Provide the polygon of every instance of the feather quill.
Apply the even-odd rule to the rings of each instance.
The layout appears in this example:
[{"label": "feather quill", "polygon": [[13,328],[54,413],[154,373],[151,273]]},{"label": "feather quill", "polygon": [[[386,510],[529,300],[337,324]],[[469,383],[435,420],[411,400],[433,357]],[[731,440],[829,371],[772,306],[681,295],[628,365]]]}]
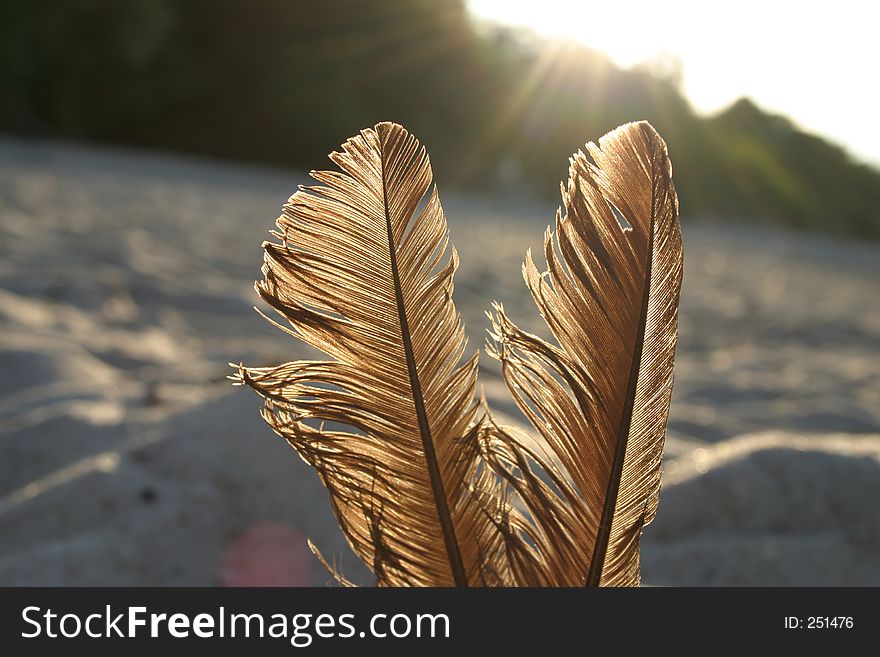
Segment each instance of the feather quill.
[{"label": "feather quill", "polygon": [[452,280],[457,264],[425,149],[399,125],[383,122],[350,139],[331,157],[341,171],[311,173],[321,185],[302,188],[290,198],[277,222],[276,242],[267,242],[258,294],[288,321],[291,335],[325,352],[327,360],[298,361],[274,367],[237,367],[236,381],[251,386],[265,399],[263,417],[317,472],[328,489],[336,516],[352,548],[372,569],[380,585],[612,585],[639,584],[639,536],[656,511],[662,450],[670,398],[682,261],[677,201],[665,144],[648,123],[625,124],[574,155],[554,227],[543,239],[547,271],[539,271],[529,251],[523,269],[525,281],[555,340],[555,345],[520,330],[496,303],[490,353],[500,359],[508,389],[537,434],[499,425],[475,403],[477,355],[462,362],[466,338],[452,299]]}]

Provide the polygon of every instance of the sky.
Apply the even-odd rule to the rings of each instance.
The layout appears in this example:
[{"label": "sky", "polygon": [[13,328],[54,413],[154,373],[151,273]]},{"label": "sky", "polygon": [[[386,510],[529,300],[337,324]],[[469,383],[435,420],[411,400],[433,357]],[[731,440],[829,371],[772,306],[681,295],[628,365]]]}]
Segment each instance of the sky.
[{"label": "sky", "polygon": [[777,0],[753,0],[686,2],[678,0],[630,0],[626,2],[575,0],[469,0],[469,8],[476,17],[528,28],[543,36],[575,40],[607,54],[617,64],[626,68],[658,56],[675,57],[682,66],[684,92],[698,112],[717,112],[744,95],[769,112],[786,115],[805,130],[825,136],[847,148],[858,159],[880,166],[880,127],[873,123],[880,115],[880,3],[873,0],[821,2]]}]

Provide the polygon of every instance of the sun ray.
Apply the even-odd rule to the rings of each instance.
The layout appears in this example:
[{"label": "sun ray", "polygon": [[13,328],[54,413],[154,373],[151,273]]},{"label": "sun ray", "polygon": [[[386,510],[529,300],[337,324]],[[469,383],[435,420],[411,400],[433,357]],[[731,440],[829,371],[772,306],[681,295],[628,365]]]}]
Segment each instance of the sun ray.
[{"label": "sun ray", "polygon": [[557,65],[566,46],[559,42],[549,42],[538,54],[516,88],[511,93],[502,113],[493,121],[490,129],[485,131],[480,140],[472,145],[468,155],[464,158],[456,176],[450,181],[454,183],[466,179],[480,166],[486,156],[505,143],[515,129],[529,103],[546,83],[548,74]]}]

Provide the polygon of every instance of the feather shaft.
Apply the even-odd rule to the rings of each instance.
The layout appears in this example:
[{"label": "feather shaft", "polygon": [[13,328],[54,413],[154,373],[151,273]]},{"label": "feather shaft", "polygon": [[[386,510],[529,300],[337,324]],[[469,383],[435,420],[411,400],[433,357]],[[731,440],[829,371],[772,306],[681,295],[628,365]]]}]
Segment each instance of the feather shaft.
[{"label": "feather shaft", "polygon": [[[589,587],[599,586],[605,561],[620,484],[632,421],[632,415],[636,397],[636,390],[641,365],[650,292],[653,245],[653,240],[649,238],[642,293],[639,323],[628,381],[626,399],[616,445],[612,467],[592,557],[585,585]],[[656,210],[656,184],[652,184],[651,214],[649,235],[653,235]],[[652,176],[657,177],[657,153],[654,145],[652,155]]]},{"label": "feather shaft", "polygon": [[456,586],[467,586],[467,578],[444,487],[425,406],[421,384],[419,379],[401,283],[394,236],[394,230],[387,195],[387,175],[385,169],[386,164],[383,157],[382,164],[382,173],[383,204],[385,213],[392,279],[402,340],[423,449],[439,520],[454,581]]}]

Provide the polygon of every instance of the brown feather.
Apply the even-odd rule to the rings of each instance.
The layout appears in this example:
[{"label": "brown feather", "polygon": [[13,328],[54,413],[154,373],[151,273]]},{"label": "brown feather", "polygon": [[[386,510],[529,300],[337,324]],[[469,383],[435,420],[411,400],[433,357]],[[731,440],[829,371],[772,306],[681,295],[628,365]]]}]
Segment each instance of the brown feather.
[{"label": "brown feather", "polygon": [[[499,511],[497,481],[480,463],[477,440],[476,355],[462,364],[466,338],[451,296],[458,255],[448,247],[448,231],[425,149],[398,124],[381,123],[348,140],[331,158],[342,171],[311,174],[324,185],[302,188],[291,197],[277,222],[279,242],[265,242],[264,278],[256,287],[261,297],[289,321],[294,336],[326,353],[330,360],[298,361],[268,368],[240,367],[239,378],[266,398],[264,419],[317,470],[329,492],[338,520],[353,549],[372,568],[380,585],[470,585],[496,582],[504,559],[502,538],[492,522]],[[325,428],[324,422],[340,424],[349,428]]]},{"label": "brown feather", "polygon": [[637,585],[639,581],[639,537],[642,527],[653,519],[659,498],[660,465],[670,399],[682,261],[678,208],[665,144],[650,125],[644,122],[624,125],[599,140],[571,158],[568,185],[562,191],[564,212],[557,213],[555,231],[546,233],[544,247],[547,270],[540,273],[528,252],[523,273],[538,309],[558,342],[555,346],[517,328],[497,304],[492,326],[497,343],[491,352],[502,360],[505,379],[515,400],[540,434],[543,450],[535,450],[508,428],[489,426],[482,441],[490,464],[516,489],[533,520],[522,531],[523,550],[529,550],[541,580],[553,585]]}]

